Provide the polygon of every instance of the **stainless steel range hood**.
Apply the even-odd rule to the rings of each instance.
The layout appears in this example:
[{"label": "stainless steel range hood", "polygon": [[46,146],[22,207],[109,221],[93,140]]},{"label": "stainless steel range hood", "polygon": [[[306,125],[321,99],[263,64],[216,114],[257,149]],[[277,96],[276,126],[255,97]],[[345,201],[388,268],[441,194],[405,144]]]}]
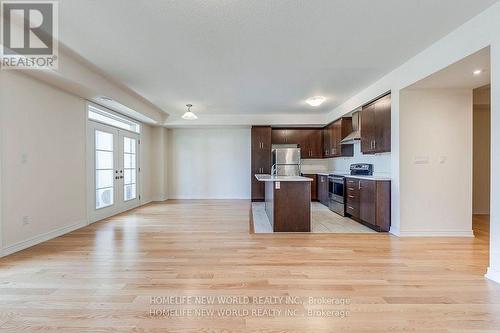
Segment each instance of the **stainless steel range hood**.
[{"label": "stainless steel range hood", "polygon": [[360,128],[361,118],[361,111],[357,111],[352,114],[352,125],[353,131],[343,139],[341,140],[341,144],[352,144],[360,142],[361,138]]}]

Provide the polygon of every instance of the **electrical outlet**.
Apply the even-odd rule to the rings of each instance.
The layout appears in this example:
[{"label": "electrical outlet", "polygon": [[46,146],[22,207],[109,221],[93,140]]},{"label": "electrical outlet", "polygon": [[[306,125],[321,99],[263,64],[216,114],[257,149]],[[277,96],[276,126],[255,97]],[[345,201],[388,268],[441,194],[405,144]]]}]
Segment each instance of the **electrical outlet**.
[{"label": "electrical outlet", "polygon": [[30,224],[31,222],[30,217],[28,216],[23,216],[22,221],[22,225],[25,226]]}]

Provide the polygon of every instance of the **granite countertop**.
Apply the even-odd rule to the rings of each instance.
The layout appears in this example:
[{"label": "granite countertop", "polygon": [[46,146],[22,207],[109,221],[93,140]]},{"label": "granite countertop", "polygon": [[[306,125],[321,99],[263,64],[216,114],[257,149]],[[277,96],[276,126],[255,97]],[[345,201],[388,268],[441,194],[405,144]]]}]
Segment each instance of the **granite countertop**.
[{"label": "granite countertop", "polygon": [[360,175],[350,175],[349,173],[343,172],[337,172],[334,171],[330,172],[319,172],[313,173],[315,172],[309,172],[308,174],[326,175],[327,176],[331,174],[334,174],[343,176],[356,179],[362,179],[378,181],[391,181],[391,177],[382,175],[374,175],[370,176]]},{"label": "granite countertop", "polygon": [[265,181],[263,182],[270,181],[284,181],[282,182],[291,181],[289,182],[298,181],[314,181],[312,180],[314,179],[300,176],[272,176],[269,174],[255,174],[256,179],[259,181]]}]

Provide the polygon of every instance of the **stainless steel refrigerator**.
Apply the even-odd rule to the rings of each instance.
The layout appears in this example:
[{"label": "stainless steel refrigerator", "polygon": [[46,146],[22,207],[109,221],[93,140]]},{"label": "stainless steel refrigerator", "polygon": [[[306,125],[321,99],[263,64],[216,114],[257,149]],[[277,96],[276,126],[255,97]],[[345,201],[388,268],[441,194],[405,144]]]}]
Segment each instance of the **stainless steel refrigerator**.
[{"label": "stainless steel refrigerator", "polygon": [[301,152],[300,148],[272,148],[272,174],[279,176],[301,176]]}]

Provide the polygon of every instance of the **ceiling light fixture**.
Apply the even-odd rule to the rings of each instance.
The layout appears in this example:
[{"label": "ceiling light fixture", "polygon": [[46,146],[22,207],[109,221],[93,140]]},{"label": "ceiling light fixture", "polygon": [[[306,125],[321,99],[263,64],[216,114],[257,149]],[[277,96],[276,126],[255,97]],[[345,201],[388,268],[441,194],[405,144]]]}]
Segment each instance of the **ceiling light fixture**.
[{"label": "ceiling light fixture", "polygon": [[199,118],[189,109],[192,107],[192,104],[187,104],[186,106],[188,109],[184,114],[182,117],[183,119],[188,120],[195,120]]},{"label": "ceiling light fixture", "polygon": [[484,71],[480,69],[473,71],[473,74],[475,75],[479,75]]},{"label": "ceiling light fixture", "polygon": [[315,97],[308,98],[305,102],[311,106],[315,107],[321,105],[326,99],[325,97],[321,96],[313,96]]}]

